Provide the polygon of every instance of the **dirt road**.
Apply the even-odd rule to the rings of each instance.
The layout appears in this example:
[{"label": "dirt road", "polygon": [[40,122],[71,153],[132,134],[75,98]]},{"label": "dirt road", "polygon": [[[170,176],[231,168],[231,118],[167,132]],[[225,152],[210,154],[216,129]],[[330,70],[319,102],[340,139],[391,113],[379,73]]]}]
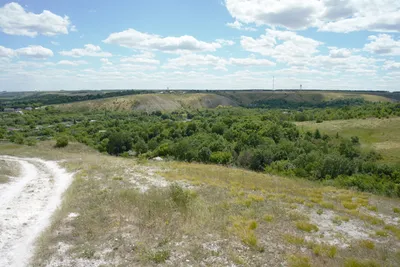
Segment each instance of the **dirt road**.
[{"label": "dirt road", "polygon": [[52,213],[56,210],[60,203],[63,192],[67,189],[72,179],[72,174],[68,173],[55,162],[32,158],[21,158],[6,156],[0,156],[0,160],[12,161],[20,165],[20,174],[16,178],[11,178],[9,183],[5,184],[0,184],[0,266],[12,266],[17,267],[28,266],[33,252],[35,240],[39,235],[49,224]]}]

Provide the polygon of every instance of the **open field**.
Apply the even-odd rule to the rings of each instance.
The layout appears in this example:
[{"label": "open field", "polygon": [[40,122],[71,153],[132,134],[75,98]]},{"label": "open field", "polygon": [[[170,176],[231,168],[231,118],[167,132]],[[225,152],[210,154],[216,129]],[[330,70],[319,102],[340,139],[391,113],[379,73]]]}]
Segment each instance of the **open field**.
[{"label": "open field", "polygon": [[151,94],[137,95],[104,99],[100,100],[87,101],[61,105],[56,106],[63,110],[69,110],[69,109],[90,111],[97,110],[127,111],[132,110],[151,112],[154,111],[172,111],[182,109],[190,109],[213,108],[220,106],[238,106],[235,102],[228,98],[214,94],[209,94],[199,93],[197,94]]},{"label": "open field", "polygon": [[321,123],[311,122],[300,122],[296,124],[305,130],[309,130],[313,131],[318,128],[323,133],[331,135],[336,135],[336,132],[345,137],[358,136],[365,148],[374,148],[380,153],[381,153],[385,161],[395,163],[400,163],[400,118],[396,116],[396,118],[382,119],[373,118],[331,121],[326,121]]},{"label": "open field", "polygon": [[55,149],[52,142],[42,142],[36,147],[29,147],[12,144],[0,144],[1,154],[28,157],[39,157],[52,160],[63,160],[59,163],[75,174],[74,180],[64,197],[62,206],[53,217],[53,224],[42,236],[38,243],[34,266],[189,266],[396,266],[400,265],[400,229],[399,214],[400,200],[323,186],[306,180],[290,179],[221,166],[172,162],[144,161],[107,156],[94,151],[80,144],[73,143],[63,149]]}]

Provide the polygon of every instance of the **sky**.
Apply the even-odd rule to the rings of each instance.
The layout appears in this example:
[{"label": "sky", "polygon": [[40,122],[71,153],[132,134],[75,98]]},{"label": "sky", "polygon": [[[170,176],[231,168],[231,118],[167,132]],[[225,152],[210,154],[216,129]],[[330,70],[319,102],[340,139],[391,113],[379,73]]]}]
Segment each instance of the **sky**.
[{"label": "sky", "polygon": [[400,1],[396,0],[183,0],[79,0],[42,0],[38,1],[26,0],[12,2],[0,0],[0,91],[112,89],[300,89],[335,89],[400,91]]}]

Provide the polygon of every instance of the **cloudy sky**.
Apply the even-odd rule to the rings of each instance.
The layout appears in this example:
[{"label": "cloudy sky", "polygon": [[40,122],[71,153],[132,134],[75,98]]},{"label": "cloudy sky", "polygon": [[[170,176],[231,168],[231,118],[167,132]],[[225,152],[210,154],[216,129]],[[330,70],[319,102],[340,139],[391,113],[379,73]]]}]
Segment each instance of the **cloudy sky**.
[{"label": "cloudy sky", "polygon": [[50,0],[9,2],[0,0],[0,91],[35,90],[122,89],[134,88],[145,89],[167,88],[182,89],[271,89],[274,76],[276,89],[292,88],[319,89],[366,89],[400,91],[400,1],[396,0],[166,0],[79,0],[59,1]]}]

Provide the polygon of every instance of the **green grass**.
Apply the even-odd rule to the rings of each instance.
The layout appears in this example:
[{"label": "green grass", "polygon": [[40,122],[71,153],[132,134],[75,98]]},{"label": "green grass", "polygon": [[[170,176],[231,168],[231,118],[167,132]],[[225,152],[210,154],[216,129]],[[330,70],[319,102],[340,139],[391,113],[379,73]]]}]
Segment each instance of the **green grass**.
[{"label": "green grass", "polygon": [[337,133],[341,136],[349,138],[353,136],[358,136],[364,149],[375,149],[382,155],[385,162],[392,163],[396,163],[400,162],[400,135],[398,134],[400,131],[400,117],[384,119],[369,118],[365,119],[337,120],[339,121],[327,121],[322,123],[308,122],[300,122],[296,124],[305,131],[306,130],[314,131],[315,129],[319,129],[322,133],[326,133],[333,136]]},{"label": "green grass", "polygon": [[304,221],[299,221],[295,223],[297,228],[298,229],[302,231],[309,232],[315,232],[319,230],[317,226],[308,222]]}]

